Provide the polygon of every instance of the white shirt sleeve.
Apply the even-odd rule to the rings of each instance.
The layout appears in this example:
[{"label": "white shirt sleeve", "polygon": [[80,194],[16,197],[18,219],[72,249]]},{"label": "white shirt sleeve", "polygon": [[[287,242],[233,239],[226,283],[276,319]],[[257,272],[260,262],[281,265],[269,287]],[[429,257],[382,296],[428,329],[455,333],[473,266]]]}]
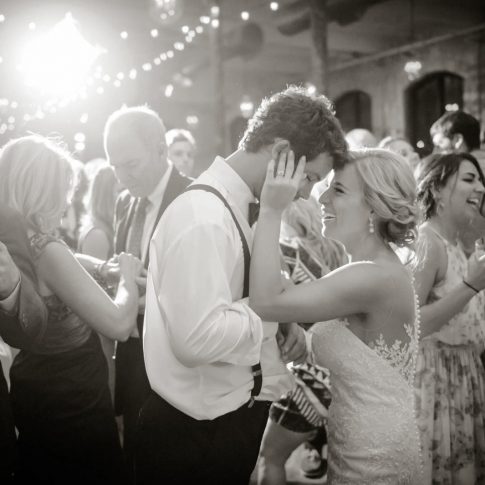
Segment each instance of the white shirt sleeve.
[{"label": "white shirt sleeve", "polygon": [[0,300],[0,310],[6,313],[12,313],[14,310],[19,296],[20,290],[20,280],[21,282],[20,278],[15,288],[8,297],[2,300]]},{"label": "white shirt sleeve", "polygon": [[238,258],[235,242],[232,235],[219,225],[206,223],[193,225],[179,234],[163,252],[163,260],[159,259],[160,251],[158,236],[153,238],[150,257],[152,274],[159,307],[165,323],[172,350],[179,361],[188,368],[217,362],[241,365],[253,365],[259,361],[263,335],[261,318],[248,307],[247,300],[234,301],[230,283]]}]

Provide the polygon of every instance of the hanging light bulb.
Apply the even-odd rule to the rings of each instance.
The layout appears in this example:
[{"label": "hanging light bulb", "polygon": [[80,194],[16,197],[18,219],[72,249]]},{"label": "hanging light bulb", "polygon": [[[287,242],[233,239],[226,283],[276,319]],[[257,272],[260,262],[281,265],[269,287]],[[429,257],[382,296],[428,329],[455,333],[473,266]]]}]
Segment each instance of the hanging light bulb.
[{"label": "hanging light bulb", "polygon": [[244,118],[248,118],[253,114],[254,108],[254,104],[250,97],[248,95],[244,95],[242,98],[240,105],[240,111],[242,115]]},{"label": "hanging light bulb", "polygon": [[404,66],[404,71],[405,71],[407,75],[409,80],[415,80],[419,75],[422,68],[422,63],[418,60],[413,60],[407,61]]}]

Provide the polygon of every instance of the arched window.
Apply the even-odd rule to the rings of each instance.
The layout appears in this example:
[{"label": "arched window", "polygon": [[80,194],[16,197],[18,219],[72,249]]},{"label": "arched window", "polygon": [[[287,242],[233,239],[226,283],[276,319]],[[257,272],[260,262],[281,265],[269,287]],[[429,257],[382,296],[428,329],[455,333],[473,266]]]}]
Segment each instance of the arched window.
[{"label": "arched window", "polygon": [[365,128],[372,132],[371,113],[371,99],[369,95],[362,91],[355,90],[347,92],[340,96],[335,102],[336,114],[342,126],[343,130],[347,132],[355,128]]},{"label": "arched window", "polygon": [[407,134],[409,139],[419,152],[422,157],[432,152],[433,146],[429,131],[431,126],[446,110],[455,109],[462,109],[463,105],[463,96],[464,82],[461,76],[448,72],[436,72],[427,75],[421,79],[416,81],[408,87],[405,94],[406,110]]}]

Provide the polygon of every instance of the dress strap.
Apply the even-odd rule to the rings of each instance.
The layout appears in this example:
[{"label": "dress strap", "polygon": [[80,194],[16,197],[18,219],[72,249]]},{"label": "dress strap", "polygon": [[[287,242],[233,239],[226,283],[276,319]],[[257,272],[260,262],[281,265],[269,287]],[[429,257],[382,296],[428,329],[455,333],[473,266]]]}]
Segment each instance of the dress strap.
[{"label": "dress strap", "polygon": [[52,242],[57,242],[62,244],[67,245],[63,240],[51,234],[41,233],[36,233],[29,238],[30,245],[34,259],[37,259],[42,253],[47,245]]}]

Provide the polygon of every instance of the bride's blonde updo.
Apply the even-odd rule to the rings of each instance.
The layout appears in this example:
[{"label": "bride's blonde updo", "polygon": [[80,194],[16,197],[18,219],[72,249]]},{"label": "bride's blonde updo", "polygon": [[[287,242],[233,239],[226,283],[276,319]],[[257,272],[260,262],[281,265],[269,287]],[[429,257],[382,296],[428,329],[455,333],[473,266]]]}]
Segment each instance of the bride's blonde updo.
[{"label": "bride's blonde updo", "polygon": [[385,149],[371,149],[351,150],[349,157],[351,163],[355,163],[356,170],[363,184],[363,191],[365,200],[374,213],[374,226],[384,240],[402,247],[411,245],[416,239],[416,227],[418,220],[418,208],[416,200],[416,182],[411,169],[405,159],[400,155]]}]

